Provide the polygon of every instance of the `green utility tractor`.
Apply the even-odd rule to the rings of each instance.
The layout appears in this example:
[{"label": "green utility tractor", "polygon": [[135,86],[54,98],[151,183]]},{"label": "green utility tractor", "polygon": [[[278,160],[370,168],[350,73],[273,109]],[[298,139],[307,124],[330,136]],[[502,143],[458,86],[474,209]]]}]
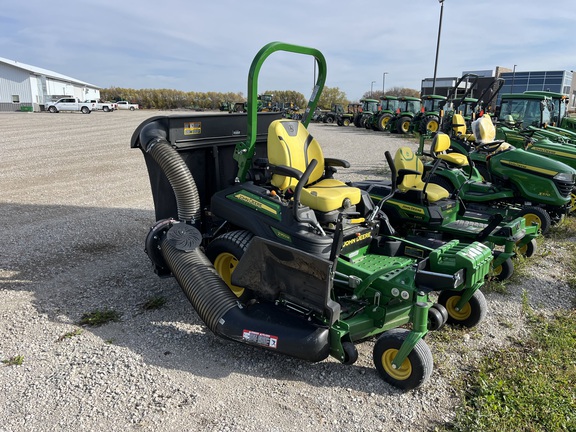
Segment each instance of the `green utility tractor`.
[{"label": "green utility tractor", "polygon": [[[465,210],[456,198],[451,198],[449,192],[441,187],[422,180],[423,164],[409,147],[400,147],[393,160],[389,152],[386,152],[386,159],[391,170],[391,182],[370,180],[352,184],[367,191],[373,200],[378,201],[388,197],[380,206],[387,216],[396,234],[404,236],[415,243],[433,245],[443,241],[458,239],[462,242],[481,241],[493,250],[493,258],[491,276],[502,281],[512,276],[514,267],[512,258],[519,254],[529,257],[535,253],[537,247],[536,240],[539,234],[537,226],[526,226],[524,218],[520,217],[508,222],[503,222],[500,214],[489,214]],[[449,146],[449,137],[445,134],[437,134],[433,140],[447,140]]]},{"label": "green utility tractor", "polygon": [[346,127],[354,123],[355,119],[362,113],[362,104],[356,103],[349,103],[347,109],[347,113],[342,113],[338,115],[336,121],[338,126],[344,126]]},{"label": "green utility tractor", "polygon": [[446,101],[446,97],[438,95],[427,95],[421,97],[422,105],[420,113],[416,114],[412,120],[409,132],[429,136],[439,130],[442,115],[441,111]]},{"label": "green utility tractor", "polygon": [[[539,95],[551,99],[552,103],[551,111],[552,113],[552,117],[549,126],[561,129],[558,133],[563,133],[563,131],[568,131],[572,133],[576,133],[576,118],[568,116],[568,112],[569,96],[564,94],[546,91],[525,91],[523,95]],[[570,134],[568,136],[572,137],[574,135]]]},{"label": "green utility tractor", "polygon": [[[549,230],[551,223],[560,221],[571,209],[572,194],[576,179],[576,170],[565,164],[515,147],[505,142],[495,140],[495,128],[489,115],[482,116],[472,124],[474,135],[466,134],[464,122],[461,115],[456,113],[454,129],[462,128],[462,132],[454,132],[448,146],[437,147],[431,146],[429,156],[442,160],[430,175],[430,182],[441,186],[459,197],[469,209],[491,212],[504,213],[506,221],[521,216],[528,220],[528,225],[535,223],[539,225],[543,235]],[[424,139],[421,139],[418,154],[424,154]],[[427,168],[432,169],[432,163]]]},{"label": "green utility tractor", "polygon": [[394,115],[398,109],[399,105],[398,97],[394,96],[381,96],[378,111],[373,113],[366,119],[365,126],[368,129],[379,131],[385,131],[390,120]]},{"label": "green utility tractor", "polygon": [[[131,146],[142,150],[150,178],[157,220],[146,237],[145,248],[157,274],[175,277],[205,325],[221,337],[313,362],[322,361],[330,355],[348,365],[358,358],[356,343],[378,335],[372,357],[382,379],[405,391],[419,386],[430,377],[433,366],[432,354],[424,339],[429,330],[437,329],[448,321],[470,326],[480,323],[486,312],[486,302],[480,290],[492,259],[490,248],[479,242],[462,244],[457,239],[426,250],[426,254],[415,258],[409,252],[414,243],[385,234],[386,218],[366,192],[333,178],[336,169],[350,166],[340,159],[324,158],[320,146],[307,129],[326,80],[326,61],[318,50],[275,41],[263,47],[254,58],[248,76],[248,114],[155,116],[142,123],[133,134]],[[262,63],[277,50],[315,57],[318,68],[318,77],[302,121],[283,119],[279,113],[257,113],[257,82]],[[430,292],[439,292],[438,303],[431,301]]]},{"label": "green utility tractor", "polygon": [[409,132],[411,123],[415,115],[421,112],[422,105],[419,98],[407,96],[403,96],[398,99],[398,107],[395,113],[389,120],[386,126],[389,131],[393,133],[406,134]]},{"label": "green utility tractor", "polygon": [[524,145],[528,136],[535,142],[545,139],[562,144],[569,144],[576,145],[576,132],[565,128],[556,126],[559,118],[561,124],[570,125],[567,121],[565,103],[560,94],[547,92],[527,92],[520,94],[506,94],[502,95],[497,127],[497,138],[502,139],[513,145],[520,147]]},{"label": "green utility tractor", "polygon": [[324,114],[322,118],[322,122],[325,123],[331,124],[337,121],[338,117],[345,113],[342,105],[340,104],[333,104],[330,111]]},{"label": "green utility tractor", "polygon": [[379,107],[379,101],[374,99],[361,99],[360,102],[362,105],[361,110],[361,114],[354,119],[354,125],[359,128],[361,127],[365,127],[366,122],[372,115],[378,111]]}]

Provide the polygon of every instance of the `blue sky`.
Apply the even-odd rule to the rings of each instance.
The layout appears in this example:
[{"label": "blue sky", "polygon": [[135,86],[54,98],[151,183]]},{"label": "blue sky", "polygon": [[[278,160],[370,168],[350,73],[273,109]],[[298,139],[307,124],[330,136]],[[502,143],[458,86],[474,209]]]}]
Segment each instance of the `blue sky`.
[{"label": "blue sky", "polygon": [[[397,86],[419,89],[422,78],[433,77],[440,8],[439,0],[361,2],[352,0],[293,0],[281,2],[272,0],[166,0],[162,1],[136,0],[4,0],[0,11],[0,57],[52,70],[102,87],[167,88],[189,91],[247,92],[247,75],[252,59],[261,47],[274,40],[317,48],[325,55],[328,66],[327,86],[340,88],[352,101],[371,89],[381,90],[385,80],[386,88]],[[481,70],[516,66],[517,71],[550,70],[576,70],[576,52],[573,41],[576,30],[576,10],[573,0],[542,1],[538,0],[445,0],[437,77],[458,76],[465,70]],[[262,67],[258,90],[297,90],[309,97],[313,81],[313,60],[309,57],[286,53],[273,53]]]}]

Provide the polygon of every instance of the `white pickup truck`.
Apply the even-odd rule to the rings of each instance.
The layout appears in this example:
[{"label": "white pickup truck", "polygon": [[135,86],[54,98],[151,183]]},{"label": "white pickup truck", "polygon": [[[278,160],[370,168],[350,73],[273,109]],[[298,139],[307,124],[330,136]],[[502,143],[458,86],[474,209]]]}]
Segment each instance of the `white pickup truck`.
[{"label": "white pickup truck", "polygon": [[122,110],[129,110],[133,111],[134,110],[139,109],[139,108],[138,104],[134,104],[130,103],[127,101],[118,101],[117,103],[116,101],[117,107],[117,109]]},{"label": "white pickup truck", "polygon": [[82,102],[77,98],[72,97],[68,98],[61,98],[54,102],[50,102],[45,105],[45,109],[51,113],[56,113],[62,111],[76,111],[81,112],[84,114],[89,114],[94,108],[94,104],[91,102]]},{"label": "white pickup truck", "polygon": [[102,102],[97,99],[93,99],[95,100],[86,100],[83,102],[88,103],[92,103],[93,105],[93,110],[100,110],[106,112],[110,112],[115,110],[116,109],[116,104],[111,102]]}]

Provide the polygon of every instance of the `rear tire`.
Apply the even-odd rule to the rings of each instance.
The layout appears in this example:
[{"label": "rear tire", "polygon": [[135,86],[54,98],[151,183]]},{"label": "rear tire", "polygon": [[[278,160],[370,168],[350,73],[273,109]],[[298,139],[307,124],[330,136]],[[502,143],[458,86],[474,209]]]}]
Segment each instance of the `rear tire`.
[{"label": "rear tire", "polygon": [[89,108],[85,106],[81,108],[81,112],[84,114],[89,114],[91,112]]},{"label": "rear tire", "polygon": [[231,278],[236,266],[246,250],[254,234],[248,231],[240,230],[226,233],[218,237],[210,243],[206,249],[206,255],[210,261],[214,264],[215,269],[234,294],[238,297],[240,301],[246,301],[253,297],[253,292],[242,287],[236,286],[231,283]]},{"label": "rear tire", "polygon": [[392,117],[392,115],[388,113],[386,113],[381,115],[378,119],[377,124],[377,129],[380,131],[385,131],[387,128],[389,122]]},{"label": "rear tire", "polygon": [[402,116],[397,122],[397,132],[400,134],[406,134],[409,132],[411,120],[410,117],[406,116]]},{"label": "rear tire", "polygon": [[52,107],[49,107],[48,111],[51,113],[57,113],[58,111],[56,107],[54,106],[50,106]]},{"label": "rear tire", "polygon": [[421,124],[420,127],[420,133],[423,134],[438,132],[439,128],[439,120],[437,116],[433,115],[428,115]]}]

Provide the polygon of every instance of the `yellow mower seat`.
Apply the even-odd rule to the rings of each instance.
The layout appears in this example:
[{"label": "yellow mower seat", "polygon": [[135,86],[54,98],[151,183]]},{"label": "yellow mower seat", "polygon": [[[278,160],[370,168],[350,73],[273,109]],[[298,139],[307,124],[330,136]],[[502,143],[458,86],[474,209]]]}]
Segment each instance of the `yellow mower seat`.
[{"label": "yellow mower seat", "polygon": [[[342,208],[346,208],[359,203],[361,198],[361,193],[360,189],[348,186],[344,183],[338,180],[330,178],[323,178],[325,167],[325,162],[322,150],[316,139],[312,137],[304,125],[298,121],[286,119],[274,120],[269,126],[267,144],[268,160],[271,165],[291,167],[304,172],[312,160],[316,158],[318,162],[302,192],[300,199],[302,204],[321,212],[330,212]],[[298,179],[284,175],[274,174],[271,181],[272,185],[283,191],[290,189],[294,190],[298,183]]]},{"label": "yellow mower seat", "polygon": [[[398,173],[403,169],[418,171],[421,174],[413,174],[405,175],[401,183],[397,187],[402,192],[407,192],[411,190],[423,191],[426,184],[422,179],[422,175],[424,167],[420,160],[409,147],[400,147],[396,153],[394,160],[394,164]],[[428,202],[435,202],[444,198],[448,198],[450,194],[447,190],[440,186],[432,183],[428,183],[425,191]]]},{"label": "yellow mower seat", "polygon": [[441,133],[437,133],[433,139],[431,146],[431,153],[434,158],[441,159],[450,163],[461,167],[469,165],[468,158],[464,155],[460,153],[455,152],[451,153],[445,153],[451,146],[450,138],[447,134]]},{"label": "yellow mower seat", "polygon": [[453,133],[455,137],[460,139],[464,139],[471,142],[474,142],[476,138],[475,138],[474,134],[468,134],[467,131],[466,123],[463,116],[460,114],[454,114],[452,120],[452,127]]}]

